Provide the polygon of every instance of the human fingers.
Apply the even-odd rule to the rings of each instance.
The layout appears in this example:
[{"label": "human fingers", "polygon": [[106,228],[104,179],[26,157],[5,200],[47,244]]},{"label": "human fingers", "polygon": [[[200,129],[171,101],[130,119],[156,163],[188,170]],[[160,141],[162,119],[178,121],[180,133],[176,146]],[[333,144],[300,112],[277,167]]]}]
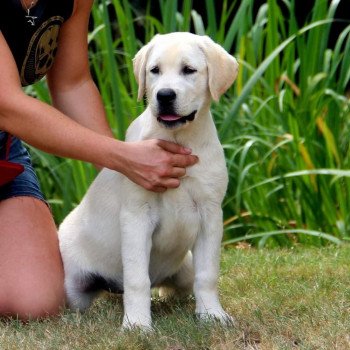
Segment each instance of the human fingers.
[{"label": "human fingers", "polygon": [[179,167],[183,168],[194,165],[195,164],[199,161],[198,157],[194,155],[189,155],[175,154],[171,156],[171,163],[173,167]]},{"label": "human fingers", "polygon": [[169,174],[169,177],[176,178],[180,178],[185,176],[186,174],[186,168],[182,167],[173,167],[171,170],[171,174]]},{"label": "human fingers", "polygon": [[167,178],[162,180],[162,185],[166,187],[167,189],[171,189],[178,188],[180,186],[180,182],[179,178]]},{"label": "human fingers", "polygon": [[153,184],[150,182],[144,185],[143,187],[148,190],[154,192],[158,193],[162,193],[166,191],[168,189],[175,188],[179,187],[180,183],[180,180],[177,178],[164,178],[157,183],[159,184]]},{"label": "human fingers", "polygon": [[167,189],[166,187],[162,186],[155,186],[157,187],[152,187],[147,190],[149,190],[153,192],[160,193],[162,193],[166,191]]},{"label": "human fingers", "polygon": [[190,148],[182,146],[176,143],[159,139],[158,141],[157,139],[157,143],[162,149],[172,153],[179,154],[188,155],[192,153],[192,151]]}]

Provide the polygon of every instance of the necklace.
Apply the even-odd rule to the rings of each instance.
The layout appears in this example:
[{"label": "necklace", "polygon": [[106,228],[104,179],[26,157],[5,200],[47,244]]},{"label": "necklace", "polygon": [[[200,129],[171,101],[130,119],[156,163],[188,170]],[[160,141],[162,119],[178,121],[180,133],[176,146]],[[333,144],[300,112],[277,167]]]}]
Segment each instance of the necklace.
[{"label": "necklace", "polygon": [[27,14],[25,17],[27,19],[27,23],[32,24],[30,25],[35,26],[35,21],[37,18],[37,16],[31,16],[30,14],[30,10],[36,5],[37,1],[38,0],[32,0],[29,6],[27,6],[24,0],[21,0],[21,2],[23,6],[24,7]]}]

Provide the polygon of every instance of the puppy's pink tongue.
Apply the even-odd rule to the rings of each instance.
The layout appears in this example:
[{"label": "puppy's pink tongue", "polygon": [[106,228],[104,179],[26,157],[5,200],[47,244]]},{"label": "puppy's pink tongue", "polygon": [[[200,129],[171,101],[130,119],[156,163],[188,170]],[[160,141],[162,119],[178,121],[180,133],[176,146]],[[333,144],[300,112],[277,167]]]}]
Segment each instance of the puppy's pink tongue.
[{"label": "puppy's pink tongue", "polygon": [[173,121],[177,120],[181,118],[181,116],[175,115],[160,115],[159,118],[165,121]]}]

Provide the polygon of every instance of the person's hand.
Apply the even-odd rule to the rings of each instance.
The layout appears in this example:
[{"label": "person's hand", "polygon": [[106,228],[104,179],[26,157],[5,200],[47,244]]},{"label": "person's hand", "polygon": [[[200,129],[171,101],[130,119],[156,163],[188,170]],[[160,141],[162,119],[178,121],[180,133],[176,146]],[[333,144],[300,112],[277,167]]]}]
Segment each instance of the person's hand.
[{"label": "person's hand", "polygon": [[198,162],[198,157],[191,154],[191,150],[175,143],[157,139],[149,140],[135,142],[124,142],[123,152],[122,156],[124,161],[121,165],[120,171],[132,181],[148,190],[155,192],[163,192],[170,188],[177,188],[180,184],[180,178],[186,174],[186,167],[193,165]]}]

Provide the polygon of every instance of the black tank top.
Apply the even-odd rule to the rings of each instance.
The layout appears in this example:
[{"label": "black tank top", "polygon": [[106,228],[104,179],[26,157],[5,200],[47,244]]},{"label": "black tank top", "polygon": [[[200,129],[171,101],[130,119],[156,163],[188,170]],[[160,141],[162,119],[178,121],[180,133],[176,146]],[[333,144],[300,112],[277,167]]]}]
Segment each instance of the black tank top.
[{"label": "black tank top", "polygon": [[6,40],[10,48],[15,59],[21,80],[22,86],[31,84],[41,79],[52,66],[57,49],[58,43],[58,36],[61,25],[65,21],[71,16],[73,10],[74,0],[38,0],[37,4],[30,10],[30,18],[22,6],[21,0],[0,0],[0,29]]}]

